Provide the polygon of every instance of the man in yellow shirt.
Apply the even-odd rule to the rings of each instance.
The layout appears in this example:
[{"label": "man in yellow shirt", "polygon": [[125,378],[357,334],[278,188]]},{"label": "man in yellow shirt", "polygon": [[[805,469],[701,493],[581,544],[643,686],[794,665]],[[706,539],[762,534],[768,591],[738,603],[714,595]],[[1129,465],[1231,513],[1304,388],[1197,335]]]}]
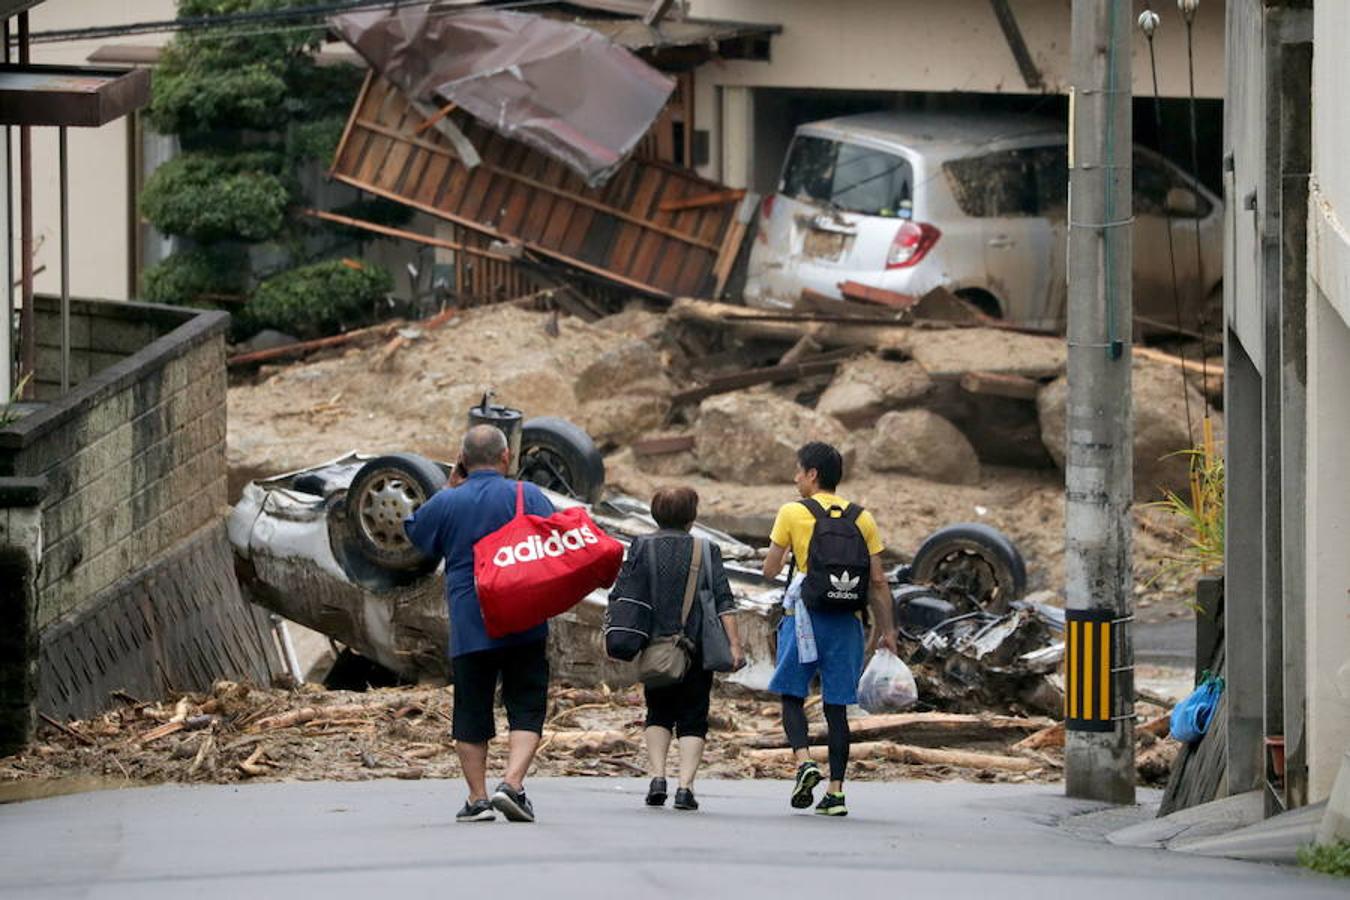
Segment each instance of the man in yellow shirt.
[{"label": "man in yellow shirt", "polygon": [[[782,570],[790,550],[800,574],[791,580],[785,603],[788,613],[779,627],[776,669],[768,689],[781,695],[784,729],[799,766],[790,805],[800,809],[812,805],[814,787],[823,779],[819,767],[810,757],[804,702],[813,679],[819,674],[829,735],[830,783],[815,812],[829,816],[847,816],[843,788],[850,738],[845,707],[856,702],[865,653],[861,615],[850,611],[814,608],[808,612],[800,597],[800,580],[805,574],[817,513],[800,500],[781,506],[770,536],[771,545],[762,569],[766,577],[775,578]],[[868,510],[848,516],[849,502],[833,493],[843,476],[843,461],[838,451],[827,443],[811,442],[798,449],[795,482],[800,497],[817,502],[822,509],[853,519],[865,543],[869,561],[868,604],[872,612],[872,644],[896,652],[890,589],[879,558],[884,548],[875,520]]]}]

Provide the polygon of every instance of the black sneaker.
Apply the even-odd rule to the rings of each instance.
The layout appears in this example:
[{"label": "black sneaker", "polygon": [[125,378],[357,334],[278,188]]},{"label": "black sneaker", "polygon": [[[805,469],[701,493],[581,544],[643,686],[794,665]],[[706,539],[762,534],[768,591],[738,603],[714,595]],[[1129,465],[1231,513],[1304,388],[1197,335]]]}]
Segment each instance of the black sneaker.
[{"label": "black sneaker", "polygon": [[532,805],[526,796],[523,790],[518,791],[503,782],[496,789],[492,795],[490,802],[492,807],[503,814],[508,821],[515,822],[534,822],[535,818]]},{"label": "black sneaker", "polygon": [[814,812],[818,815],[842,817],[848,814],[845,799],[845,795],[841,792],[827,792],[816,807]]},{"label": "black sneaker", "polygon": [[805,761],[799,765],[793,792],[790,800],[792,808],[801,809],[808,808],[814,800],[813,793],[814,789],[821,781],[823,777],[817,764],[813,761]]},{"label": "black sneaker", "polygon": [[656,807],[663,806],[667,798],[667,783],[665,778],[661,777],[656,777],[651,780],[645,801],[647,806]]},{"label": "black sneaker", "polygon": [[697,810],[699,806],[691,789],[681,787],[676,790],[673,805],[673,809],[684,810]]},{"label": "black sneaker", "polygon": [[486,797],[478,800],[467,800],[456,816],[456,822],[480,822],[493,821],[496,817],[491,803]]}]

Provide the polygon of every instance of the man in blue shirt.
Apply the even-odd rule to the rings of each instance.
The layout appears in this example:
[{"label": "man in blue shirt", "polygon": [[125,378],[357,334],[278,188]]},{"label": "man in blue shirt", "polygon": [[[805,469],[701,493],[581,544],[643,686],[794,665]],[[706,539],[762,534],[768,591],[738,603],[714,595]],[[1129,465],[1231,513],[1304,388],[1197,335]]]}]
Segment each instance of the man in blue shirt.
[{"label": "man in blue shirt", "polygon": [[[474,544],[514,518],[518,482],[504,477],[510,466],[510,452],[504,432],[491,425],[476,425],[467,432],[462,445],[458,479],[452,477],[452,486],[437,493],[404,522],[409,539],[427,555],[444,557],[454,694],[452,736],[470,794],[456,821],[491,821],[497,809],[510,821],[534,821],[534,813],[522,784],[540,741],[548,697],[549,668],[546,653],[547,623],[496,640],[487,635],[474,579]],[[494,697],[499,678],[509,725],[509,758],[502,782],[489,797],[486,786],[488,743],[495,735]],[[548,517],[555,509],[537,485],[524,484],[525,512]]]}]

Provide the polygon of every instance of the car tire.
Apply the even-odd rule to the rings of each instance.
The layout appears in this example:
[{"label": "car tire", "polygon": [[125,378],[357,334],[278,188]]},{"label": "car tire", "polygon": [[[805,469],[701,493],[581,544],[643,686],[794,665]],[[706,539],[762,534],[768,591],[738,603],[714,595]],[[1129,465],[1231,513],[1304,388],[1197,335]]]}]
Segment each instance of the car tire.
[{"label": "car tire", "polygon": [[426,556],[406,537],[402,522],[448,483],[443,469],[427,458],[411,453],[396,453],[378,457],[367,462],[357,471],[346,494],[345,517],[350,538],[346,549],[379,568],[409,573],[426,574],[435,569],[440,561]]},{"label": "car tire", "polygon": [[1007,611],[1011,603],[1025,595],[1027,581],[1025,561],[1011,540],[997,529],[978,523],[964,523],[941,528],[926,538],[916,553],[912,565],[914,583],[928,584],[945,592],[955,592],[969,598],[987,612],[1002,613]]},{"label": "car tire", "polygon": [[604,484],[605,474],[603,457],[587,433],[573,423],[554,417],[538,417],[523,422],[518,473],[520,479],[588,503],[598,502]]}]

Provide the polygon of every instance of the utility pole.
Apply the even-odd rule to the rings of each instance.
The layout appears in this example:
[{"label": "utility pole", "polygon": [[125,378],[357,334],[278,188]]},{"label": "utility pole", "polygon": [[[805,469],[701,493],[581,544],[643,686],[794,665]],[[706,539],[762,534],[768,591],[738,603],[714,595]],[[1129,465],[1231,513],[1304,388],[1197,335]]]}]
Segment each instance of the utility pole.
[{"label": "utility pole", "polygon": [[1066,508],[1066,791],[1069,796],[1125,804],[1135,800],[1131,538],[1131,506],[1133,493],[1131,379],[1132,289],[1132,141],[1131,68],[1132,4],[1113,0],[1073,0],[1069,154],[1070,190]]}]

